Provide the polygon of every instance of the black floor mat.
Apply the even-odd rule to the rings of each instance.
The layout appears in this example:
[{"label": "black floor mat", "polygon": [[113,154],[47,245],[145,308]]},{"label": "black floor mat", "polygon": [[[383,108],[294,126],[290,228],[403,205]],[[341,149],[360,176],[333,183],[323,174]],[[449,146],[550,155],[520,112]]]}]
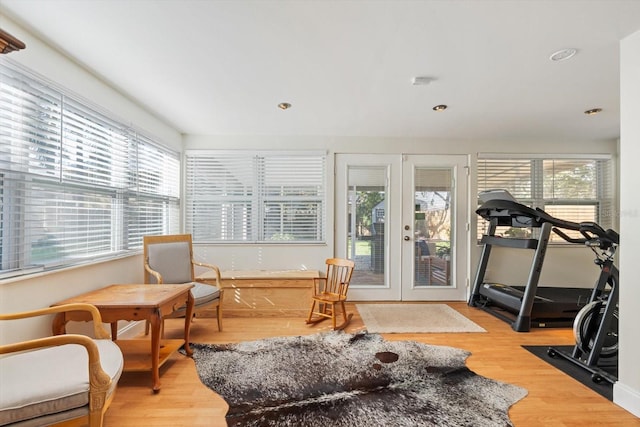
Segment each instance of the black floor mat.
[{"label": "black floor mat", "polygon": [[[552,358],[546,353],[550,345],[544,346],[521,346],[536,356],[568,375],[590,388],[611,401],[613,400],[613,385],[607,381],[603,381],[599,384],[592,381],[590,372],[561,357]],[[556,349],[571,352],[574,346],[552,346]],[[603,369],[613,375],[617,376],[617,367],[608,367]]]}]

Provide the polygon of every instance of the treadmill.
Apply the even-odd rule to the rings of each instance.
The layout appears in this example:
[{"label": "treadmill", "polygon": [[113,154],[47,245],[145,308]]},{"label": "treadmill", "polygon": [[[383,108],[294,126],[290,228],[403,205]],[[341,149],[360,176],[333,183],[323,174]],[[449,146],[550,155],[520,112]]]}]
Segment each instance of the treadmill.
[{"label": "treadmill", "polygon": [[[569,230],[580,230],[580,224],[558,219],[539,209],[533,209],[517,202],[507,190],[489,190],[480,193],[479,197],[482,204],[475,212],[489,222],[488,231],[481,239],[482,251],[468,305],[480,308],[509,323],[515,332],[528,332],[533,327],[571,327],[578,312],[589,300],[592,290],[588,288],[567,288],[538,286],[550,234],[554,227]],[[485,275],[491,252],[493,246],[535,251],[527,282],[524,286],[516,286],[485,282]],[[539,229],[538,238],[508,238],[494,235],[498,226],[529,227]]]}]

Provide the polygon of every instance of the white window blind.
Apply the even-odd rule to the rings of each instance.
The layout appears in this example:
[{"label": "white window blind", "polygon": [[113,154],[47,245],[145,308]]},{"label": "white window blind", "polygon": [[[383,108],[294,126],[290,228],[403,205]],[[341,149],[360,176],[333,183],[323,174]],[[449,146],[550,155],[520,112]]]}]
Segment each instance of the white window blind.
[{"label": "white window blind", "polygon": [[210,151],[193,150],[185,153],[186,182],[185,199],[185,230],[193,235],[194,241],[203,242],[323,242],[325,238],[325,206],[326,154],[302,152],[269,153]]},{"label": "white window blind", "polygon": [[[479,191],[494,189],[506,189],[521,203],[534,208],[541,208],[551,215],[560,219],[574,222],[591,221],[596,222],[606,229],[614,226],[613,212],[614,208],[613,162],[609,156],[580,156],[561,158],[530,157],[526,158],[509,158],[502,156],[480,155],[478,162],[477,178]],[[529,236],[534,230],[529,230],[506,227],[500,233],[513,236]],[[480,217],[478,223],[478,237],[482,235],[486,229],[487,223]],[[552,233],[551,240],[555,242],[564,242],[561,238]],[[568,234],[578,237],[579,233],[573,232]]]},{"label": "white window blind", "polygon": [[116,255],[141,246],[141,235],[178,230],[180,165],[178,154],[163,148],[150,139],[138,134],[124,124],[59,88],[55,88],[34,74],[8,61],[2,61],[0,68],[0,277],[4,277],[49,269]]}]

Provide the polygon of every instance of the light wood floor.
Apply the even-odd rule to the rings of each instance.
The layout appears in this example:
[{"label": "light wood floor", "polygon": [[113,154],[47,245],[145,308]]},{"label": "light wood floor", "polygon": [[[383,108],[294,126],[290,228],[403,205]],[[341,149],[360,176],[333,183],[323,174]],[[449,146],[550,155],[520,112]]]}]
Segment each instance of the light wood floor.
[{"label": "light wood floor", "polygon": [[[564,345],[573,343],[571,331],[567,329],[536,329],[528,333],[514,333],[507,324],[480,310],[468,307],[464,302],[449,304],[455,309],[487,330],[487,333],[431,334],[384,334],[387,340],[413,340],[429,344],[452,346],[468,350],[472,353],[467,362],[468,367],[478,374],[524,387],[529,391],[528,396],[513,406],[509,414],[516,427],[535,426],[640,426],[640,420],[575,380],[567,376],[521,348],[521,345]],[[106,427],[151,426],[226,426],[224,419],[227,406],[223,399],[203,385],[198,379],[193,361],[178,353],[161,368],[162,390],[156,394],[152,394],[150,373],[123,373],[115,398],[106,415],[105,422]],[[322,323],[315,326],[307,326],[302,318],[224,318],[223,333],[217,332],[214,319],[200,318],[194,321],[191,331],[191,342],[208,343],[224,343],[252,340],[275,336],[302,335],[328,330],[328,326]],[[167,338],[180,336],[183,325],[181,319],[170,319],[166,326]],[[346,332],[355,332],[365,327],[352,304],[349,309],[356,314]]]}]

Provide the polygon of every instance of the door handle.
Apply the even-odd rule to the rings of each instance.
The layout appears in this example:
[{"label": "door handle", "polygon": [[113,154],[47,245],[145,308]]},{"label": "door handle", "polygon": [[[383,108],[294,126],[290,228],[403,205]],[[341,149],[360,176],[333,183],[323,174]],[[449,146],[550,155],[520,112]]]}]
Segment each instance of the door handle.
[{"label": "door handle", "polygon": [[411,240],[409,236],[404,236],[404,240],[406,241],[410,241]]}]

